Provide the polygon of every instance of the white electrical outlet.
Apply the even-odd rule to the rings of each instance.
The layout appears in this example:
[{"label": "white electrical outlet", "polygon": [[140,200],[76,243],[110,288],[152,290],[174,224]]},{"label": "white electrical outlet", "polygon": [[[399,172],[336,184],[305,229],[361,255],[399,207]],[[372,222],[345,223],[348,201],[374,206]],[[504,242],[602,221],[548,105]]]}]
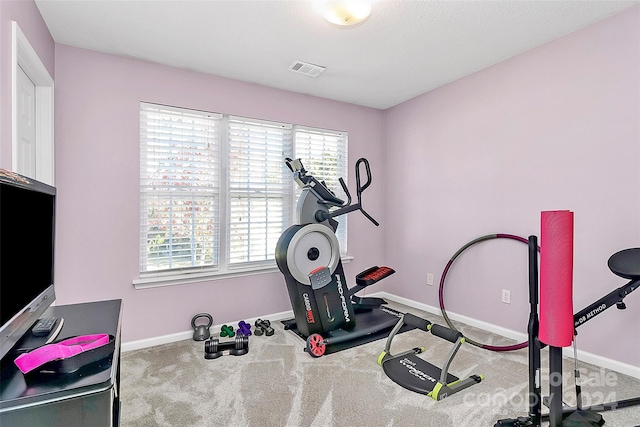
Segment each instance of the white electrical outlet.
[{"label": "white electrical outlet", "polygon": [[432,286],[433,286],[434,280],[434,275],[431,273],[427,273],[427,285]]},{"label": "white electrical outlet", "polygon": [[502,302],[508,304],[510,304],[510,291],[508,290],[503,289],[502,292]]}]

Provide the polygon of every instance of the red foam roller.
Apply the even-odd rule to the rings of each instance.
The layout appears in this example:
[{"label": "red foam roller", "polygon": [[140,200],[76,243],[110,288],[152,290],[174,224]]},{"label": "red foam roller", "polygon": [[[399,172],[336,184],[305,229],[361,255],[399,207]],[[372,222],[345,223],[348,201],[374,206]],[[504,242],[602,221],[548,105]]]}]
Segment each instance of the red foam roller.
[{"label": "red foam roller", "polygon": [[572,291],[573,281],[573,212],[567,210],[541,211],[540,262],[540,312],[539,335],[540,341],[548,345],[556,347],[566,347],[571,345],[574,332]]}]

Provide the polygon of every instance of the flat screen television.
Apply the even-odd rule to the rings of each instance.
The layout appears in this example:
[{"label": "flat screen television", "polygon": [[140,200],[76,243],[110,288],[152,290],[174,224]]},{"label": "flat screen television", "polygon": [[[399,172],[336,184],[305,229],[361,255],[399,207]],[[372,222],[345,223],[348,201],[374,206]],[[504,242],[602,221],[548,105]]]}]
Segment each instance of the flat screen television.
[{"label": "flat screen television", "polygon": [[44,312],[55,301],[54,278],[54,264],[56,188],[15,173],[0,169],[0,357],[3,358],[30,329]]}]

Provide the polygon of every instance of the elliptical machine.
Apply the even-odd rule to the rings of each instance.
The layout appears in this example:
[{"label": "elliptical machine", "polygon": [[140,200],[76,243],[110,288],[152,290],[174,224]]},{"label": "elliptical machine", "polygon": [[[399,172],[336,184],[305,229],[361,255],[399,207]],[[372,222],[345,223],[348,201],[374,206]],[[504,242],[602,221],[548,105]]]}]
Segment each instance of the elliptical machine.
[{"label": "elliptical machine", "polygon": [[[323,182],[319,181],[305,170],[301,160],[286,158],[285,163],[293,174],[294,180],[303,189],[296,208],[296,224],[284,231],[277,242],[275,256],[277,264],[285,278],[294,314],[294,322],[284,324],[286,329],[296,329],[298,334],[307,341],[306,350],[312,357],[319,357],[327,353],[327,347],[333,349],[348,343],[347,347],[370,341],[373,334],[379,334],[391,329],[402,314],[383,305],[387,302],[380,298],[355,297],[358,292],[396,272],[391,268],[374,266],[357,275],[355,287],[348,289],[341,261],[339,244],[335,232],[338,226],[335,217],[359,210],[375,225],[380,224],[363,209],[361,195],[371,183],[370,163],[363,157],[356,162],[357,203],[352,204],[351,196],[343,179],[338,179],[348,198],[346,202],[337,197]],[[363,164],[368,179],[361,185],[360,172]]]}]

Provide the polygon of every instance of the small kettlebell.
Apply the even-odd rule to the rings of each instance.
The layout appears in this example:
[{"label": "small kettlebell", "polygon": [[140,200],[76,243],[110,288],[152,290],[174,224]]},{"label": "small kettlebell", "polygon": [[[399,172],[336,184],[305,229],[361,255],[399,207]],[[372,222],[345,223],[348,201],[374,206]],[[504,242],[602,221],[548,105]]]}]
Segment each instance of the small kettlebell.
[{"label": "small kettlebell", "polygon": [[[196,341],[204,341],[210,337],[210,333],[209,329],[213,323],[213,318],[210,314],[206,313],[199,313],[192,318],[191,323],[193,330],[194,328],[193,339]],[[196,325],[196,320],[203,317],[208,319],[208,324],[204,325]]]}]

